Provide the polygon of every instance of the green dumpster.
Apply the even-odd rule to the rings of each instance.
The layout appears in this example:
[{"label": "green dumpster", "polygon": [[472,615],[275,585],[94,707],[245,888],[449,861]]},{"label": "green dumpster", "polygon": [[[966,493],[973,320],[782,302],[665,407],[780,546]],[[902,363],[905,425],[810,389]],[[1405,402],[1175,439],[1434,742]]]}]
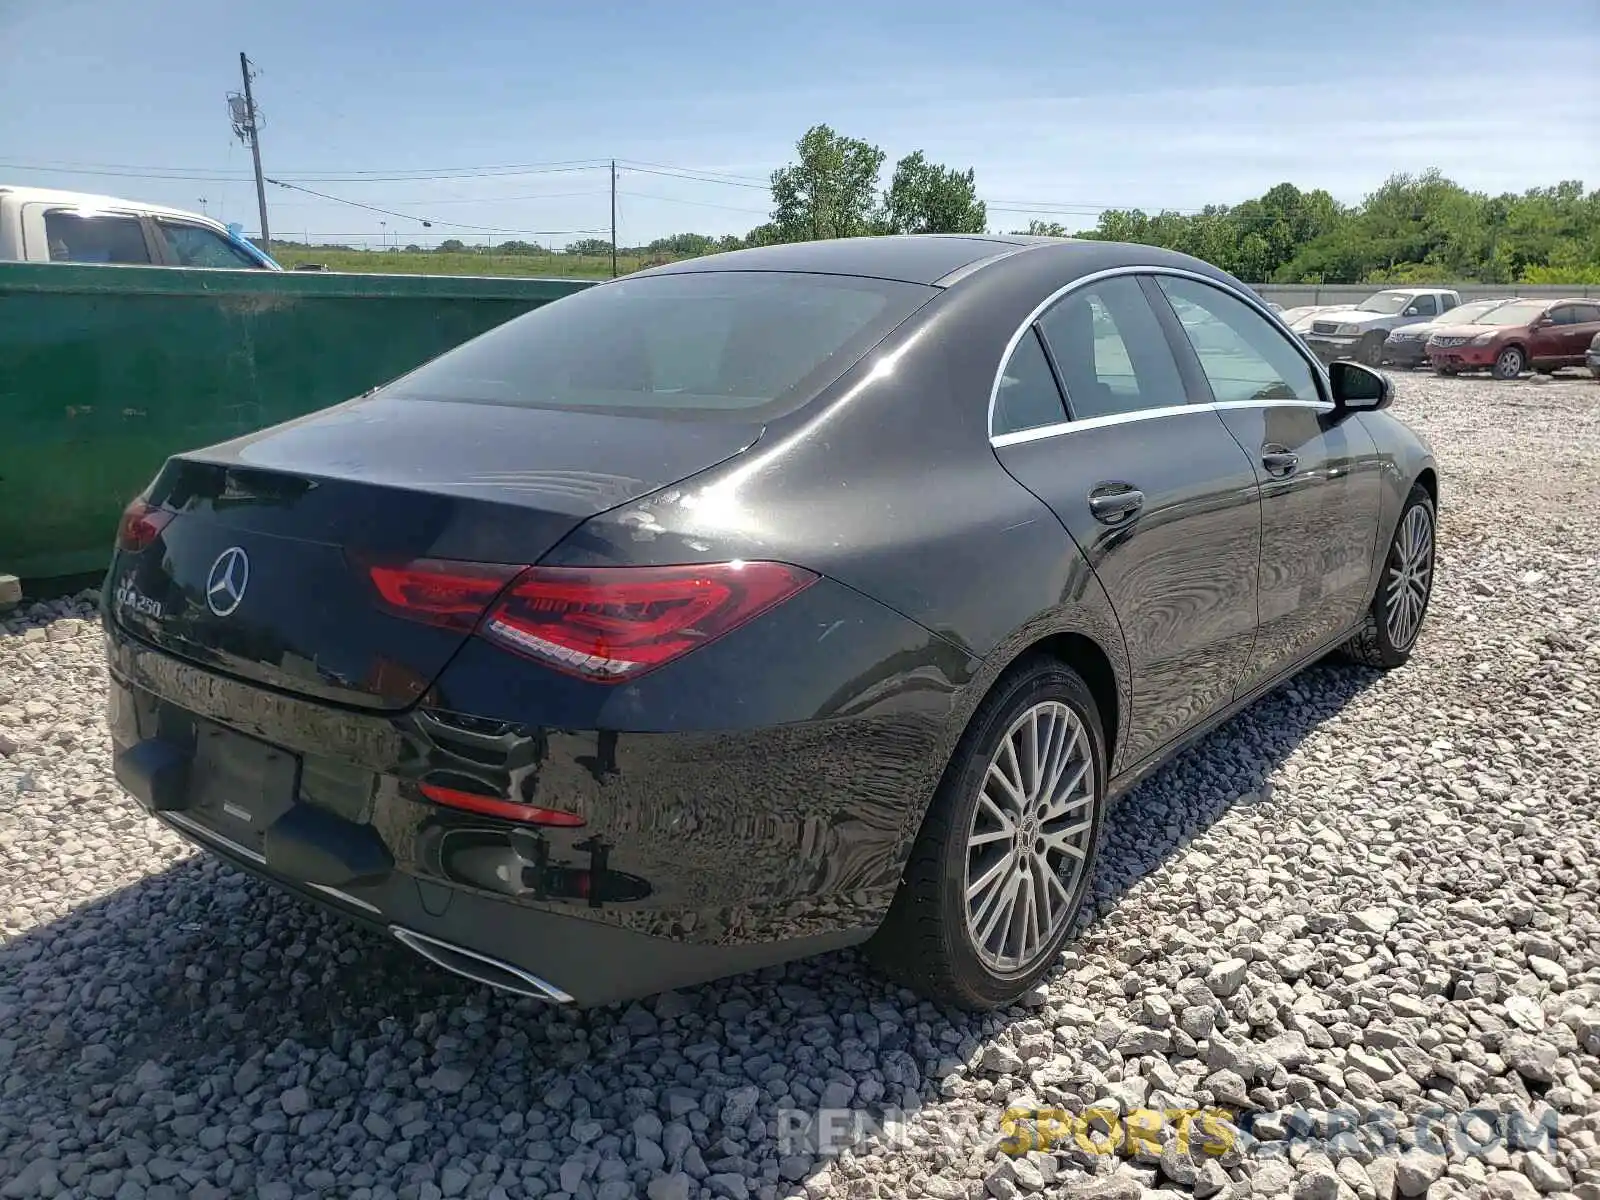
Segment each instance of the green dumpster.
[{"label": "green dumpster", "polygon": [[174,453],[219,441],[346,400],[526,311],[591,285],[593,281],[198,270],[151,267],[0,263],[0,573],[39,578],[99,571],[106,563],[120,512]]}]

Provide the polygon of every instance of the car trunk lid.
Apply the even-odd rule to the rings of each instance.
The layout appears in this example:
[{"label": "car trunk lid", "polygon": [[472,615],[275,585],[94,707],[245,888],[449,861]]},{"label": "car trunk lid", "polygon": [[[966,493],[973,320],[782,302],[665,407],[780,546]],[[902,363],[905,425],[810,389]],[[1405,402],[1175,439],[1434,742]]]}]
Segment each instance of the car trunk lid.
[{"label": "car trunk lid", "polygon": [[148,492],[166,522],[147,549],[116,554],[107,583],[112,619],[142,639],[183,658],[285,691],[368,708],[403,709],[424,693],[471,631],[403,620],[380,607],[371,567],[430,558],[505,565],[504,576],[537,561],[586,519],[688,477],[743,451],[759,438],[759,423],[709,422],[372,397],[170,460]]}]

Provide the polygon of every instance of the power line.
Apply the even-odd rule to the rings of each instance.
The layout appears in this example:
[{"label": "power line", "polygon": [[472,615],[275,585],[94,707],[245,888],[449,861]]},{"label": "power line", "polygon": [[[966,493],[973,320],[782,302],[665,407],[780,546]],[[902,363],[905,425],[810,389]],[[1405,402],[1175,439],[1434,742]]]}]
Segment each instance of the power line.
[{"label": "power line", "polygon": [[712,175],[693,173],[685,169],[674,169],[670,170],[624,164],[624,169],[640,173],[733,187],[752,188],[764,191],[770,191],[771,183],[742,182],[733,179],[719,178]]},{"label": "power line", "polygon": [[530,236],[561,236],[602,233],[606,230],[589,229],[571,230],[530,230],[483,226],[458,222],[438,221],[344,198],[274,178],[268,177],[268,181],[278,186],[306,193],[330,201],[388,216],[419,222],[426,228],[436,225],[477,232],[516,234]]},{"label": "power line", "polygon": [[765,217],[770,215],[767,210],[762,210],[718,204],[711,202],[630,191],[618,193],[636,198],[701,207]]},{"label": "power line", "polygon": [[683,167],[637,160],[618,160],[625,167],[632,167],[638,169],[652,168],[667,172],[686,173],[692,176],[712,177],[743,184],[751,184],[765,188],[770,187],[770,178],[762,178],[706,169]]}]

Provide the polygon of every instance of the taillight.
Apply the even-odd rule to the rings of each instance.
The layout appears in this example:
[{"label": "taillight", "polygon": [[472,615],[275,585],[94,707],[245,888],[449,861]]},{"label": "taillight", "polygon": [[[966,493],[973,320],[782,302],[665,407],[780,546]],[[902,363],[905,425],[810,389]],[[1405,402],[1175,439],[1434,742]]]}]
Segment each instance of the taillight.
[{"label": "taillight", "polygon": [[528,567],[421,560],[395,565],[373,564],[366,567],[381,605],[395,616],[475,633],[497,645],[583,679],[612,683],[633,679],[727,633],[808,587],[818,576],[803,569],[774,562],[736,562],[696,565],[594,568]]},{"label": "taillight", "polygon": [[415,621],[465,631],[473,629],[494,598],[523,567],[492,564],[478,564],[431,560],[416,560],[398,565],[374,564],[368,567],[368,572],[383,607],[394,614]]},{"label": "taillight", "polygon": [[152,544],[176,514],[152,504],[141,497],[133,500],[125,509],[120,519],[116,539],[117,550],[126,553],[138,553]]},{"label": "taillight", "polygon": [[508,649],[584,679],[615,683],[638,677],[724,635],[810,585],[818,577],[802,569],[773,562],[736,562],[700,565],[603,568],[532,567],[525,571],[499,598],[478,627],[479,635]]},{"label": "taillight", "polygon": [[576,814],[512,801],[475,792],[424,782],[417,786],[422,795],[440,805],[480,815],[496,817],[512,821],[548,826],[574,828],[585,825],[584,818]]}]

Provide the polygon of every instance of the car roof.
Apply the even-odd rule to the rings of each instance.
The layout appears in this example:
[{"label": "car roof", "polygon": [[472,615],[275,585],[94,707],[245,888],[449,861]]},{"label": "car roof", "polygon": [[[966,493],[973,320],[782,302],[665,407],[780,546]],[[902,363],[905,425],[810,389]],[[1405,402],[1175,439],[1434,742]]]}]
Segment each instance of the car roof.
[{"label": "car roof", "polygon": [[37,203],[58,204],[75,208],[131,210],[183,218],[220,229],[225,227],[214,218],[172,206],[114,196],[61,189],[16,185],[0,184],[0,195],[10,196],[23,203]]},{"label": "car roof", "polygon": [[930,285],[976,263],[1007,255],[1039,242],[1068,240],[1031,237],[1027,235],[972,234],[924,234],[856,237],[780,244],[745,249],[680,261],[636,274],[688,273],[706,271],[774,271],[844,275],[879,278]]},{"label": "car roof", "polygon": [[919,234],[859,237],[780,244],[728,252],[679,261],[626,277],[704,272],[759,271],[825,274],[879,278],[918,284],[946,287],[976,273],[988,277],[990,264],[1010,264],[1028,257],[1023,251],[1045,251],[1054,257],[1057,269],[1102,269],[1111,265],[1138,266],[1170,266],[1211,273],[1217,269],[1190,256],[1150,245],[1019,234]]}]

